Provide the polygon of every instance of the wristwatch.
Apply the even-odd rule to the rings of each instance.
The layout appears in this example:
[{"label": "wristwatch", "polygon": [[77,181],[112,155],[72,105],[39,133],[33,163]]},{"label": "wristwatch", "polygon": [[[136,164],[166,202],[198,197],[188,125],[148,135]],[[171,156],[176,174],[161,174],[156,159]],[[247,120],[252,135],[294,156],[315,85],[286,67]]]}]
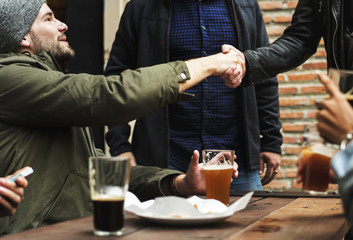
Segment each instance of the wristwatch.
[{"label": "wristwatch", "polygon": [[347,145],[353,138],[353,132],[350,132],[346,134],[346,135],[341,142],[340,147],[341,150],[345,150]]}]

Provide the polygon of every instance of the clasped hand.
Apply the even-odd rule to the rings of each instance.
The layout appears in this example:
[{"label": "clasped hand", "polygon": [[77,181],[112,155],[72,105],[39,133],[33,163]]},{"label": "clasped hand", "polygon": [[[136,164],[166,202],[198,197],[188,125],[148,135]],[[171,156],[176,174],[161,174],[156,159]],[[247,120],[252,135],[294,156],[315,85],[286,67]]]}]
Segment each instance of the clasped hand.
[{"label": "clasped hand", "polygon": [[235,55],[237,64],[235,66],[231,66],[222,74],[219,76],[225,81],[225,85],[231,88],[235,88],[239,86],[241,83],[246,71],[245,58],[242,52],[230,45],[225,44],[223,45],[222,46],[222,52],[223,54],[227,54],[231,53],[231,54]]}]

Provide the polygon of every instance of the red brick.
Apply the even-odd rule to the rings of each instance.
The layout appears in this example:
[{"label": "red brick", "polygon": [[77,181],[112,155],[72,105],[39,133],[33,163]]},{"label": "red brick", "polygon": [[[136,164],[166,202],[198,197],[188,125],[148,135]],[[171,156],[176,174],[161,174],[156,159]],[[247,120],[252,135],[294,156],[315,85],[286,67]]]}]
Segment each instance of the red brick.
[{"label": "red brick", "polygon": [[271,16],[263,16],[263,21],[264,19],[265,24],[270,23],[274,20],[273,19]]},{"label": "red brick", "polygon": [[283,82],[285,78],[284,75],[280,74],[276,76],[278,77],[277,78],[278,82]]},{"label": "red brick", "polygon": [[301,140],[297,138],[299,137],[293,137],[283,136],[283,143],[299,143],[300,141]]},{"label": "red brick", "polygon": [[283,6],[282,2],[276,1],[260,1],[259,4],[261,9],[263,10],[267,10],[282,9],[283,7]]},{"label": "red brick", "polygon": [[295,155],[300,153],[302,148],[300,147],[286,147],[284,150],[286,154],[293,154],[291,155],[295,154]]},{"label": "red brick", "polygon": [[288,1],[287,3],[288,9],[295,9],[298,3],[298,1]]},{"label": "red brick", "polygon": [[320,57],[326,57],[327,55],[326,51],[324,49],[322,50],[318,49],[315,55],[315,56]]},{"label": "red brick", "polygon": [[311,86],[301,87],[300,89],[302,93],[324,93],[326,92],[326,88],[322,85],[318,85],[316,86]]},{"label": "red brick", "polygon": [[312,106],[316,105],[315,106],[317,105],[318,96],[314,96],[312,97],[311,97],[309,101],[310,101],[310,105],[314,105]]},{"label": "red brick", "polygon": [[292,169],[294,170],[287,170],[285,173],[285,177],[288,178],[296,178],[297,176],[297,169]]},{"label": "red brick", "polygon": [[308,111],[308,115],[307,113],[308,118],[311,118],[316,119],[316,115],[318,111],[319,110],[311,110],[313,111]]},{"label": "red brick", "polygon": [[280,23],[290,23],[292,18],[292,15],[282,15],[274,17],[273,22]]},{"label": "red brick", "polygon": [[285,111],[280,111],[280,118],[283,119],[299,119],[303,118],[304,115],[303,112],[299,111],[294,111],[296,112],[292,111],[289,112]]},{"label": "red brick", "polygon": [[296,167],[297,161],[297,159],[291,159],[284,157],[282,157],[281,160],[281,167]]},{"label": "red brick", "polygon": [[309,63],[305,63],[302,65],[304,69],[326,69],[327,67],[327,63],[325,62],[313,62]]},{"label": "red brick", "polygon": [[280,106],[302,106],[310,104],[310,101],[306,98],[285,98],[281,97],[279,100]]},{"label": "red brick", "polygon": [[289,81],[311,81],[315,79],[315,74],[311,73],[307,74],[289,74],[288,77]]},{"label": "red brick", "polygon": [[279,92],[280,95],[287,94],[294,94],[298,92],[298,89],[295,87],[280,87],[278,92]]},{"label": "red brick", "polygon": [[319,43],[320,46],[324,46],[324,41],[322,37]]}]

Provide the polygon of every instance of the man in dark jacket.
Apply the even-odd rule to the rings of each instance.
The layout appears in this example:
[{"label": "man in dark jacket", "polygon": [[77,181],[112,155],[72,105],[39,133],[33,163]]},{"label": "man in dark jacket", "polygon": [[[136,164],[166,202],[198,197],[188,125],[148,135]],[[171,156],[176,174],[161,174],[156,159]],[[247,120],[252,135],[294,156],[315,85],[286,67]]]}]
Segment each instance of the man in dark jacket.
[{"label": "man in dark jacket", "polygon": [[[320,39],[323,37],[327,54],[327,60],[328,68],[346,69],[353,70],[353,31],[353,5],[352,1],[342,0],[299,0],[293,16],[291,25],[285,30],[283,35],[268,47],[259,48],[255,50],[248,50],[243,53],[246,60],[246,75],[242,82],[251,83],[256,83],[260,79],[275,76],[279,73],[293,69],[307,60],[310,56],[316,52]],[[350,89],[352,85],[348,84],[347,86],[341,86],[342,90]],[[231,86],[231,80],[227,84]],[[237,81],[234,86],[237,87]]]},{"label": "man in dark jacket", "polygon": [[[92,213],[88,182],[88,157],[103,154],[93,146],[89,125],[121,124],[154,110],[166,104],[193,97],[181,92],[212,74],[219,75],[230,69],[234,69],[237,62],[234,52],[229,54],[218,54],[185,62],[179,61],[136,70],[128,70],[118,75],[107,77],[99,75],[79,74],[66,74],[61,71],[56,59],[65,60],[73,56],[74,52],[69,46],[65,34],[68,28],[65,24],[57,20],[44,0],[1,0],[0,5],[0,82],[0,176],[5,176],[27,165],[33,167],[35,173],[28,177],[28,186],[25,190],[25,198],[14,215],[0,218],[0,235],[84,216]],[[197,162],[199,155],[195,150],[188,174],[165,169],[137,166],[131,169],[129,189],[142,200],[164,195],[176,194],[184,196],[205,192],[205,187],[202,171]]]},{"label": "man in dark jacket", "polygon": [[[259,174],[267,165],[267,170],[261,184],[267,184],[274,178],[279,169],[282,138],[280,132],[281,124],[279,120],[278,85],[276,78],[260,78],[261,84],[254,86],[250,84],[242,84],[238,89],[230,89],[225,86],[223,81],[215,76],[187,91],[196,95],[195,100],[184,103],[171,104],[141,118],[137,119],[133,133],[132,144],[129,144],[130,126],[126,124],[111,128],[106,137],[112,155],[131,155],[135,157],[137,164],[161,166],[186,171],[187,167],[184,157],[196,149],[212,148],[235,149],[239,166],[239,178],[231,183],[234,190],[262,190]],[[209,55],[223,43],[236,44],[242,51],[268,45],[268,39],[260,8],[257,1],[242,0],[238,1],[228,0],[207,1],[169,0],[133,0],[128,2],[120,22],[106,70],[106,75],[117,74],[126,69],[149,66],[155,64],[167,62],[171,60]]]}]

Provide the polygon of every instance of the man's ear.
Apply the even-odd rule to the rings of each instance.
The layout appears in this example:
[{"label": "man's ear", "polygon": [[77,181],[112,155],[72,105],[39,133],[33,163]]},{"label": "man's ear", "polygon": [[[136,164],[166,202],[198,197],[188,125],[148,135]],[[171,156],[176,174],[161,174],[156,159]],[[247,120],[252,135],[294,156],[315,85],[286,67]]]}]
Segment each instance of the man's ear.
[{"label": "man's ear", "polygon": [[24,37],[20,44],[20,48],[21,47],[27,48],[30,47],[31,39],[29,34],[27,33]]}]

